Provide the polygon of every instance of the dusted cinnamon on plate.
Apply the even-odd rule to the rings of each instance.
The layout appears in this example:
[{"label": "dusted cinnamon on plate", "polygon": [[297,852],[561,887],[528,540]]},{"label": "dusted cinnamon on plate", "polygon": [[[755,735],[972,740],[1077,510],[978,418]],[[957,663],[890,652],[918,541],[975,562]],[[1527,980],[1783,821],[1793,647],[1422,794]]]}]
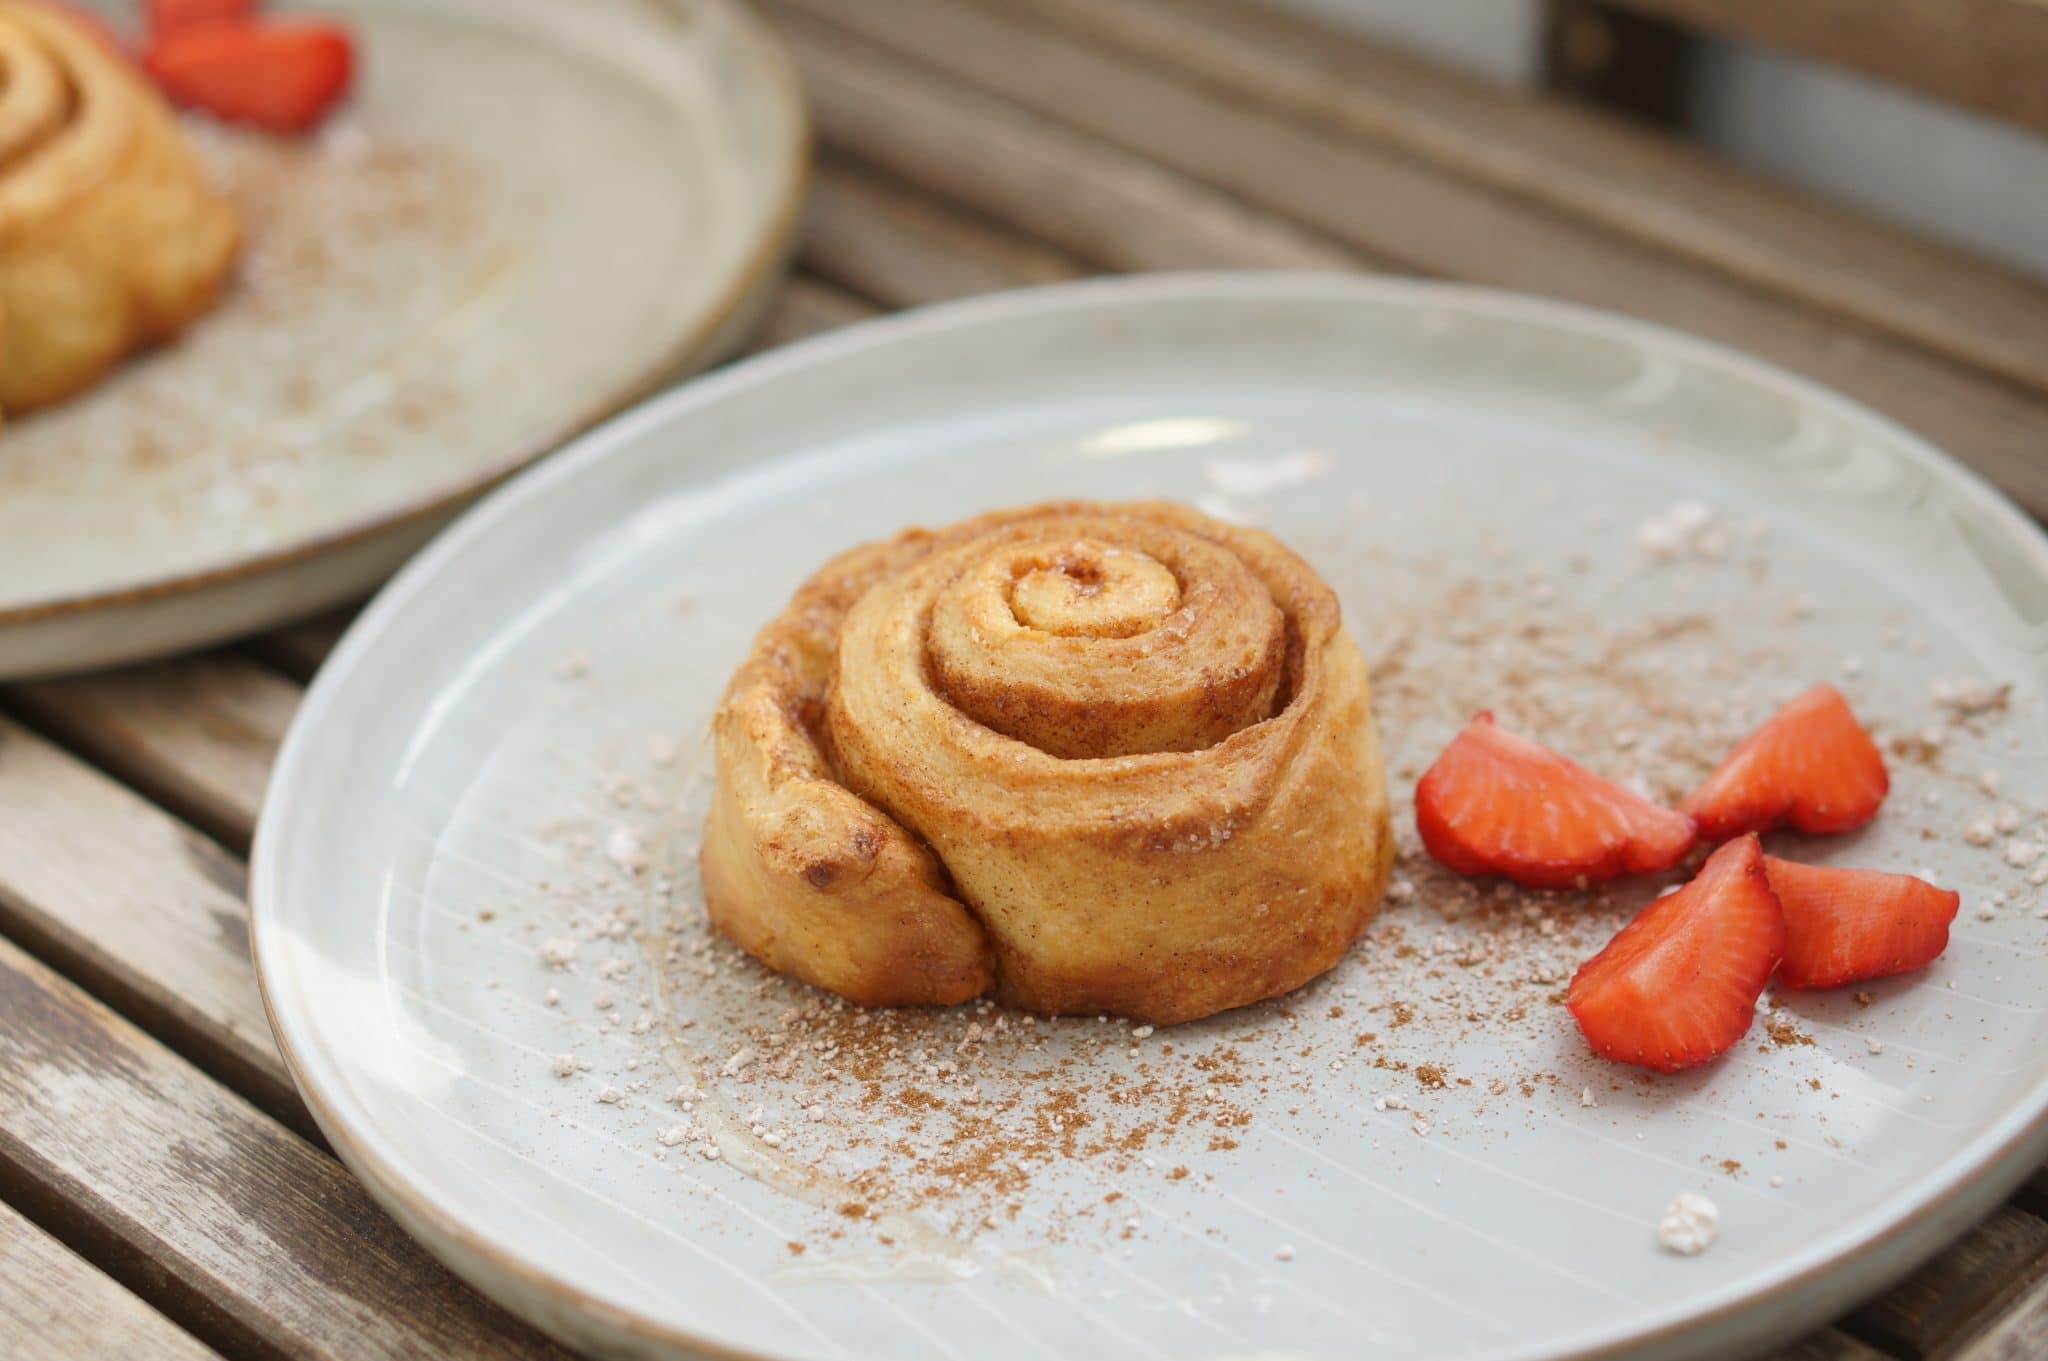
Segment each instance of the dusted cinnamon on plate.
[{"label": "dusted cinnamon on plate", "polygon": [[935,532],[915,530],[844,553],[821,568],[757,637],[715,715],[717,786],[702,854],[707,908],[716,927],[770,966],[867,1005],[952,1004],[991,991],[1008,1004],[1047,1013],[1108,1012],[1159,1022],[1185,1021],[1289,991],[1333,966],[1376,911],[1392,859],[1387,800],[1364,663],[1326,583],[1275,538],[1169,503],[1071,503],[990,513]]}]

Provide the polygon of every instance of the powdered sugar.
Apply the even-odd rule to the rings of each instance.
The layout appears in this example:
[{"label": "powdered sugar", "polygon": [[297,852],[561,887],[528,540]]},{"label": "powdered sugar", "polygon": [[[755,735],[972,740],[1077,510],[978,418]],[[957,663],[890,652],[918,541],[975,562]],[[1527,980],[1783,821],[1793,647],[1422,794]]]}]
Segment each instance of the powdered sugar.
[{"label": "powdered sugar", "polygon": [[1656,1226],[1657,1243],[1664,1251],[1682,1256],[1696,1256],[1708,1250],[1718,1238],[1720,1221],[1718,1208],[1712,1200],[1699,1193],[1683,1191],[1675,1196]]}]

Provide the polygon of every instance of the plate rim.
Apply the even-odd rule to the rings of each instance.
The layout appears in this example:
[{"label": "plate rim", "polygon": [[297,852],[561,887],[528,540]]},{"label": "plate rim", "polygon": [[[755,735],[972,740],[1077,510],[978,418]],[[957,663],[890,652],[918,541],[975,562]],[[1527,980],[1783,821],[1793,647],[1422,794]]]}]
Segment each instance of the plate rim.
[{"label": "plate rim", "polygon": [[467,476],[420,494],[404,504],[220,564],[129,584],[0,606],[0,629],[171,599],[287,569],[377,537],[427,523],[483,496],[555,451],[660,390],[675,373],[734,320],[781,268],[793,245],[813,169],[814,147],[812,110],[792,58],[770,26],[745,0],[655,0],[664,22],[683,23],[687,4],[716,12],[749,51],[762,89],[788,118],[788,133],[768,164],[778,177],[764,229],[712,302],[633,375],[585,404],[576,414],[508,445],[508,452]]},{"label": "plate rim", "polygon": [[[1881,438],[1889,450],[1945,484],[1998,526],[2048,580],[2048,533],[1977,472],[1889,417],[1810,379],[1722,344],[1657,324],[1571,302],[1458,282],[1317,270],[1207,270],[1096,277],[1009,290],[888,313],[767,351],[684,383],[586,432],[468,508],[392,578],[356,619],[316,675],[285,736],[259,819],[249,861],[250,947],[263,1007],[285,1064],[323,1134],[376,1198],[408,1225],[421,1224],[447,1241],[419,1235],[432,1253],[529,1320],[535,1315],[471,1274],[472,1259],[581,1317],[645,1343],[693,1349],[725,1361],[779,1361],[599,1298],[523,1259],[436,1202],[427,1186],[412,1184],[356,1134],[295,1045],[293,1026],[265,953],[266,921],[281,911],[281,843],[306,754],[327,712],[388,624],[431,587],[442,568],[507,517],[651,429],[680,422],[691,410],[863,352],[951,331],[1006,324],[1043,315],[1158,303],[1286,301],[1434,306],[1519,318],[1680,356],[1823,409]],[[1776,1278],[1761,1286],[1710,1291],[1659,1322],[1549,1350],[1508,1347],[1483,1353],[1478,1361],[1618,1361],[1704,1328],[1721,1342],[1741,1342],[1744,1322],[1752,1323],[1752,1346],[1777,1330],[1756,1320],[1824,1291],[1856,1263],[1876,1258],[1874,1280],[1845,1293],[1853,1301],[1885,1287],[1946,1246],[1911,1241],[1933,1219],[1967,1206],[1973,1220],[2048,1157],[2048,1071],[2006,1113],[1986,1125],[1903,1192],[1836,1229],[1820,1246],[1789,1256]]]}]

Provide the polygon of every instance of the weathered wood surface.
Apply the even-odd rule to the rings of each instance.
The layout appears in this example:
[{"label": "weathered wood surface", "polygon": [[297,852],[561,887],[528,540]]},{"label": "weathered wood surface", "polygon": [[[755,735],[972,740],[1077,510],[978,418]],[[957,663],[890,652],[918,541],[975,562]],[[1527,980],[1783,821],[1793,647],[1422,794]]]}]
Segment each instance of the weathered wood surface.
[{"label": "weathered wood surface", "polygon": [[160,1358],[164,1361],[210,1361],[216,1354],[4,1203],[0,1201],[0,1350],[13,1361],[76,1361],[80,1358]]},{"label": "weathered wood surface", "polygon": [[337,643],[356,613],[356,607],[346,607],[290,627],[261,636],[245,645],[247,651],[269,663],[288,676],[303,682],[309,680]]},{"label": "weathered wood surface", "polygon": [[1090,271],[1074,260],[933,202],[928,196],[880,180],[829,158],[818,166],[810,201],[801,260],[812,273],[892,307],[916,306],[1017,286],[1076,278]]},{"label": "weathered wood surface", "polygon": [[1844,1327],[1886,1354],[1918,1361],[1942,1355],[1956,1339],[1967,1337],[2048,1266],[2048,1221],[2010,1206],[1999,1211],[1908,1278],[1849,1316]]},{"label": "weathered wood surface", "polygon": [[1304,121],[1383,145],[1640,242],[1666,249],[1696,264],[2048,392],[2048,284],[1884,226],[1844,209],[1742,173],[1691,145],[1568,101],[1508,92],[1402,60],[1370,44],[1234,0],[1012,0],[1011,7],[1124,53],[1179,70],[1228,97],[1255,100]]},{"label": "weathered wood surface", "polygon": [[1994,1319],[1987,1320],[1976,1334],[1948,1353],[1956,1361],[2035,1361],[2048,1356],[2048,1278],[2038,1276]]},{"label": "weathered wood surface", "polygon": [[299,1105],[275,1047],[256,990],[250,958],[242,863],[218,844],[41,737],[0,718],[0,931],[35,950],[184,1052],[201,1052],[214,1072],[276,1113],[292,1119]]},{"label": "weathered wood surface", "polygon": [[198,1336],[227,1352],[298,1358],[494,1358],[561,1355],[558,1349],[457,1281],[400,1231],[337,1162],[219,1085],[43,964],[0,940],[0,1125],[0,1194],[84,1246],[97,1264]]},{"label": "weathered wood surface", "polygon": [[[1257,103],[1225,104],[1202,82],[1101,47],[1011,9],[978,0],[867,0],[855,7],[828,0],[771,0],[765,5],[810,71],[881,48],[931,67],[1070,129],[1077,130],[1356,248],[1366,256],[1408,271],[1552,296],[1671,325],[1770,359],[1857,397],[1950,449],[2032,508],[2048,511],[2048,400],[1982,370],[1714,274],[1664,250],[1562,216],[1548,206],[1470,179],[1391,147],[1313,125]],[[839,122],[822,102],[818,128],[827,145],[838,145]]]},{"label": "weathered wood surface", "polygon": [[1893,82],[1943,101],[2048,132],[2048,7],[2035,0],[1609,0],[1617,5],[1719,36],[1772,47]]},{"label": "weathered wood surface", "polygon": [[267,667],[227,652],[80,678],[12,687],[4,696],[10,708],[100,766],[117,771],[127,784],[243,853],[254,824],[248,810],[259,807],[277,747],[302,694],[299,686]]}]

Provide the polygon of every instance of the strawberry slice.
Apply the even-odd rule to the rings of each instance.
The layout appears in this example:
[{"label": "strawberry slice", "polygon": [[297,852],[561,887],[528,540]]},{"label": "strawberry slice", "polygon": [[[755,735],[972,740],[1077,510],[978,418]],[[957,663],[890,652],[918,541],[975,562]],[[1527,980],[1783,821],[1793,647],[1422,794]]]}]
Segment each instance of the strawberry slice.
[{"label": "strawberry slice", "polygon": [[1808,835],[1848,832],[1874,817],[1888,792],[1888,776],[1881,753],[1835,687],[1821,682],[1786,705],[1739,745],[1680,807],[1697,821],[1702,838],[1717,841],[1787,825]]},{"label": "strawberry slice", "polygon": [[207,111],[217,117],[282,133],[304,132],[318,122],[348,89],[354,66],[353,45],[347,30],[332,22],[312,19],[277,19],[254,22],[218,23],[157,33],[143,55],[144,69],[175,103]]},{"label": "strawberry slice", "polygon": [[1766,856],[1766,872],[1784,910],[1788,942],[1777,974],[1782,984],[1800,988],[1828,987],[1911,971],[1924,967],[1944,952],[1961,897],[1912,876],[1868,870],[1808,865]]},{"label": "strawberry slice", "polygon": [[1607,881],[1623,873],[1664,869],[1676,863],[1694,843],[1694,830],[1687,816],[1665,809],[1537,744],[1499,729],[1491,713],[1482,712],[1451,742],[1416,787],[1417,827],[1431,856],[1465,875],[1499,874],[1531,888],[1565,888]]},{"label": "strawberry slice", "polygon": [[151,34],[162,34],[176,29],[251,18],[258,8],[258,0],[145,0],[144,11],[146,26]]},{"label": "strawberry slice", "polygon": [[1748,835],[1725,844],[1708,859],[1690,884],[1649,904],[1572,977],[1567,1005],[1593,1048],[1607,1058],[1670,1073],[1706,1063],[1732,1047],[1751,1026],[1756,1001],[1786,949],[1787,925],[1768,877],[1757,836]]}]

